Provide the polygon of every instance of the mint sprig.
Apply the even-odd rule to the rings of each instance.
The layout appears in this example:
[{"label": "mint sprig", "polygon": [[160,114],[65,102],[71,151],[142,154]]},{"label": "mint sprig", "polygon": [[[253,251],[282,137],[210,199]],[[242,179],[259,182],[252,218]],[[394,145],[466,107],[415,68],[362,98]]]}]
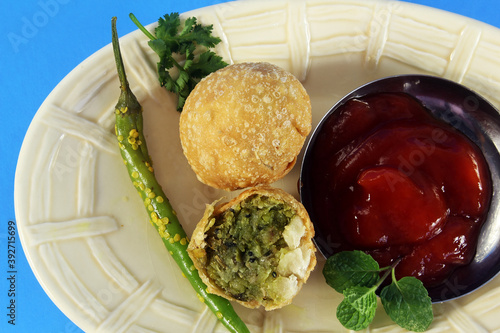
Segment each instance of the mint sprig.
[{"label": "mint sprig", "polygon": [[[338,306],[336,314],[338,319],[345,328],[352,330],[361,330],[367,328],[373,320],[377,306],[376,291],[390,274],[392,278],[392,283],[384,287],[379,295],[385,311],[394,322],[403,328],[417,332],[425,332],[433,320],[433,312],[431,299],[421,281],[413,277],[407,277],[397,280],[395,274],[395,267],[397,263],[388,267],[380,268],[377,262],[369,255],[361,251],[343,251],[328,258],[323,270],[323,274],[328,284],[337,291],[343,293],[344,299]],[[381,278],[380,272],[385,272]]]}]

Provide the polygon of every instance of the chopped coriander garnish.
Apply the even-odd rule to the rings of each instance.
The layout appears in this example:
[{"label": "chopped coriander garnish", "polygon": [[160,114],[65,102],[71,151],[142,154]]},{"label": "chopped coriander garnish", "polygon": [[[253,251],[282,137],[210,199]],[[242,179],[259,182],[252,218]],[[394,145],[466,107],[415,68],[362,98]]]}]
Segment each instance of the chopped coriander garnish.
[{"label": "chopped coriander garnish", "polygon": [[[186,99],[197,83],[204,77],[211,73],[228,65],[222,58],[215,53],[209,50],[221,42],[220,38],[212,36],[213,25],[205,26],[198,24],[196,17],[191,17],[182,22],[181,21],[178,13],[167,14],[158,20],[158,25],[155,29],[153,36],[138,20],[131,12],[130,18],[137,26],[150,40],[148,44],[159,57],[157,67],[160,84],[168,90],[177,94],[178,98],[177,110],[181,112]],[[199,53],[195,53],[198,46],[207,48]],[[170,70],[175,68],[178,73],[174,78]]]}]

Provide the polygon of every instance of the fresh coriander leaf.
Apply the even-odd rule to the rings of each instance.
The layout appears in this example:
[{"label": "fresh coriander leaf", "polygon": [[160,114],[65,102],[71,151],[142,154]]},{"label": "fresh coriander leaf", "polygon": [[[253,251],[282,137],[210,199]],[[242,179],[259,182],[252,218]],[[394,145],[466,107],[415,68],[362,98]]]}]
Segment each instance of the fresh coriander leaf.
[{"label": "fresh coriander leaf", "polygon": [[219,56],[215,53],[211,51],[208,51],[201,54],[200,55],[197,62],[193,62],[190,67],[190,73],[191,77],[198,78],[200,79],[228,65],[223,61],[222,57]]},{"label": "fresh coriander leaf", "polygon": [[158,20],[158,25],[155,29],[154,37],[131,13],[130,18],[150,40],[148,44],[159,57],[157,68],[160,85],[165,87],[169,91],[176,93],[178,97],[178,111],[182,111],[184,102],[199,80],[211,73],[228,65],[222,59],[209,49],[215,47],[222,40],[212,35],[213,25],[205,26],[198,23],[195,17],[188,18],[182,22],[178,13],[166,14]]},{"label": "fresh coriander leaf", "polygon": [[160,39],[156,39],[154,40],[150,40],[148,43],[148,44],[155,53],[161,58],[165,57],[168,50],[168,49],[164,41]]},{"label": "fresh coriander leaf", "polygon": [[195,27],[197,23],[197,19],[195,17],[191,17],[185,20],[184,27],[180,33],[178,34],[181,36],[188,34],[193,28],[194,25]]},{"label": "fresh coriander leaf", "polygon": [[178,90],[179,92],[185,90],[186,86],[188,85],[189,81],[190,78],[188,73],[184,71],[179,72],[179,76],[176,81],[176,85],[180,88]]},{"label": "fresh coriander leaf", "polygon": [[163,41],[171,51],[175,52],[174,49],[178,48],[178,43],[175,37],[181,24],[179,16],[179,13],[172,13],[170,14],[166,14],[163,18],[159,18],[158,25],[155,29],[155,38]]},{"label": "fresh coriander leaf", "polygon": [[346,289],[353,286],[359,286],[372,287],[379,281],[379,264],[369,255],[361,251],[342,251],[328,258],[323,270],[323,274],[328,284],[337,291],[341,293]]},{"label": "fresh coriander leaf", "polygon": [[185,71],[181,71],[177,80],[176,81],[178,97],[178,107],[177,105],[178,110],[181,109],[185,102],[185,101],[190,93],[194,87],[196,83],[190,77],[189,73]]},{"label": "fresh coriander leaf", "polygon": [[203,26],[197,23],[197,20],[194,16],[185,20],[184,24],[184,28],[179,32],[179,37],[181,42],[188,41],[190,42],[185,45],[189,45],[193,42],[199,45],[202,45],[206,47],[211,48],[218,44],[221,41],[219,37],[212,36],[213,25]]},{"label": "fresh coriander leaf", "polygon": [[367,328],[374,318],[377,306],[377,298],[375,292],[375,288],[371,288],[355,286],[346,289],[343,293],[344,295],[344,299],[337,308],[337,312],[336,314],[338,319],[345,328],[353,330],[359,330]]},{"label": "fresh coriander leaf", "polygon": [[425,331],[429,326],[433,320],[433,316],[432,303],[427,291],[422,282],[414,277],[404,277],[397,282],[393,275],[393,280],[392,284],[385,287],[380,294],[381,301],[385,310],[392,320],[400,326],[410,331],[421,332]]}]

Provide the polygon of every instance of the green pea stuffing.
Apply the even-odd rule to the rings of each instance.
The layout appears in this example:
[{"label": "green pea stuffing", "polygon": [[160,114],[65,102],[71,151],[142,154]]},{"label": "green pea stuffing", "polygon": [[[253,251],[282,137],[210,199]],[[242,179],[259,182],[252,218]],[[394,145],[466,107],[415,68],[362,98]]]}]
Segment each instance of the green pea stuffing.
[{"label": "green pea stuffing", "polygon": [[212,220],[213,225],[207,234],[207,272],[216,282],[234,298],[243,301],[263,299],[277,295],[264,294],[263,286],[270,286],[277,276],[276,270],[278,266],[281,253],[287,245],[283,237],[283,232],[295,213],[291,207],[273,198],[253,195]]},{"label": "green pea stuffing", "polygon": [[208,287],[208,292],[216,294],[251,308],[262,306],[267,310],[273,310],[290,304],[308,278],[316,263],[315,248],[312,239],[314,232],[311,221],[303,205],[291,195],[280,189],[264,186],[258,186],[246,190],[229,202],[218,205],[207,205],[204,215],[193,232],[193,237],[188,248],[188,252],[196,267],[200,271],[201,277]]}]

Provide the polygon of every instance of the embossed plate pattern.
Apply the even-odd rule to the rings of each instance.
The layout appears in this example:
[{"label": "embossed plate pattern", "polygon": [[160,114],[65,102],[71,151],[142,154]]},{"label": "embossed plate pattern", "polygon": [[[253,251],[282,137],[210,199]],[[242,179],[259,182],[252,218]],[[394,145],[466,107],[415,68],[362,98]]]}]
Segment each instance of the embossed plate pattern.
[{"label": "embossed plate pattern", "polygon": [[[226,331],[198,300],[157,237],[121,162],[113,135],[113,108],[119,92],[111,48],[107,46],[76,67],[54,90],[39,109],[27,133],[19,159],[15,187],[16,214],[23,246],[31,266],[42,286],[59,308],[83,330],[91,332],[218,332]],[[196,15],[203,24],[214,24],[214,32],[224,40],[217,50],[228,62],[269,61],[285,68],[302,80],[313,101],[313,126],[337,100],[352,89],[374,79],[396,74],[419,73],[442,76],[459,82],[477,91],[499,108],[500,104],[500,31],[488,25],[445,12],[403,2],[330,0],[277,1],[239,1],[196,10],[185,15]],[[147,138],[157,175],[188,233],[192,231],[206,204],[222,196],[232,197],[236,194],[214,190],[198,183],[182,153],[178,136],[178,116],[172,96],[158,86],[155,71],[156,56],[149,50],[143,33],[136,31],[121,39],[125,62],[132,88],[143,105]],[[235,307],[254,332],[345,332],[335,317],[335,308],[342,298],[325,284],[321,274],[323,262],[321,258],[318,267],[292,305],[272,312]],[[455,301],[435,306],[436,318],[429,332],[500,332],[500,276],[478,291]],[[381,310],[370,328],[371,332],[400,332]],[[291,173],[275,184],[298,197],[297,184],[300,161]],[[449,290],[462,288],[450,281]]]}]

